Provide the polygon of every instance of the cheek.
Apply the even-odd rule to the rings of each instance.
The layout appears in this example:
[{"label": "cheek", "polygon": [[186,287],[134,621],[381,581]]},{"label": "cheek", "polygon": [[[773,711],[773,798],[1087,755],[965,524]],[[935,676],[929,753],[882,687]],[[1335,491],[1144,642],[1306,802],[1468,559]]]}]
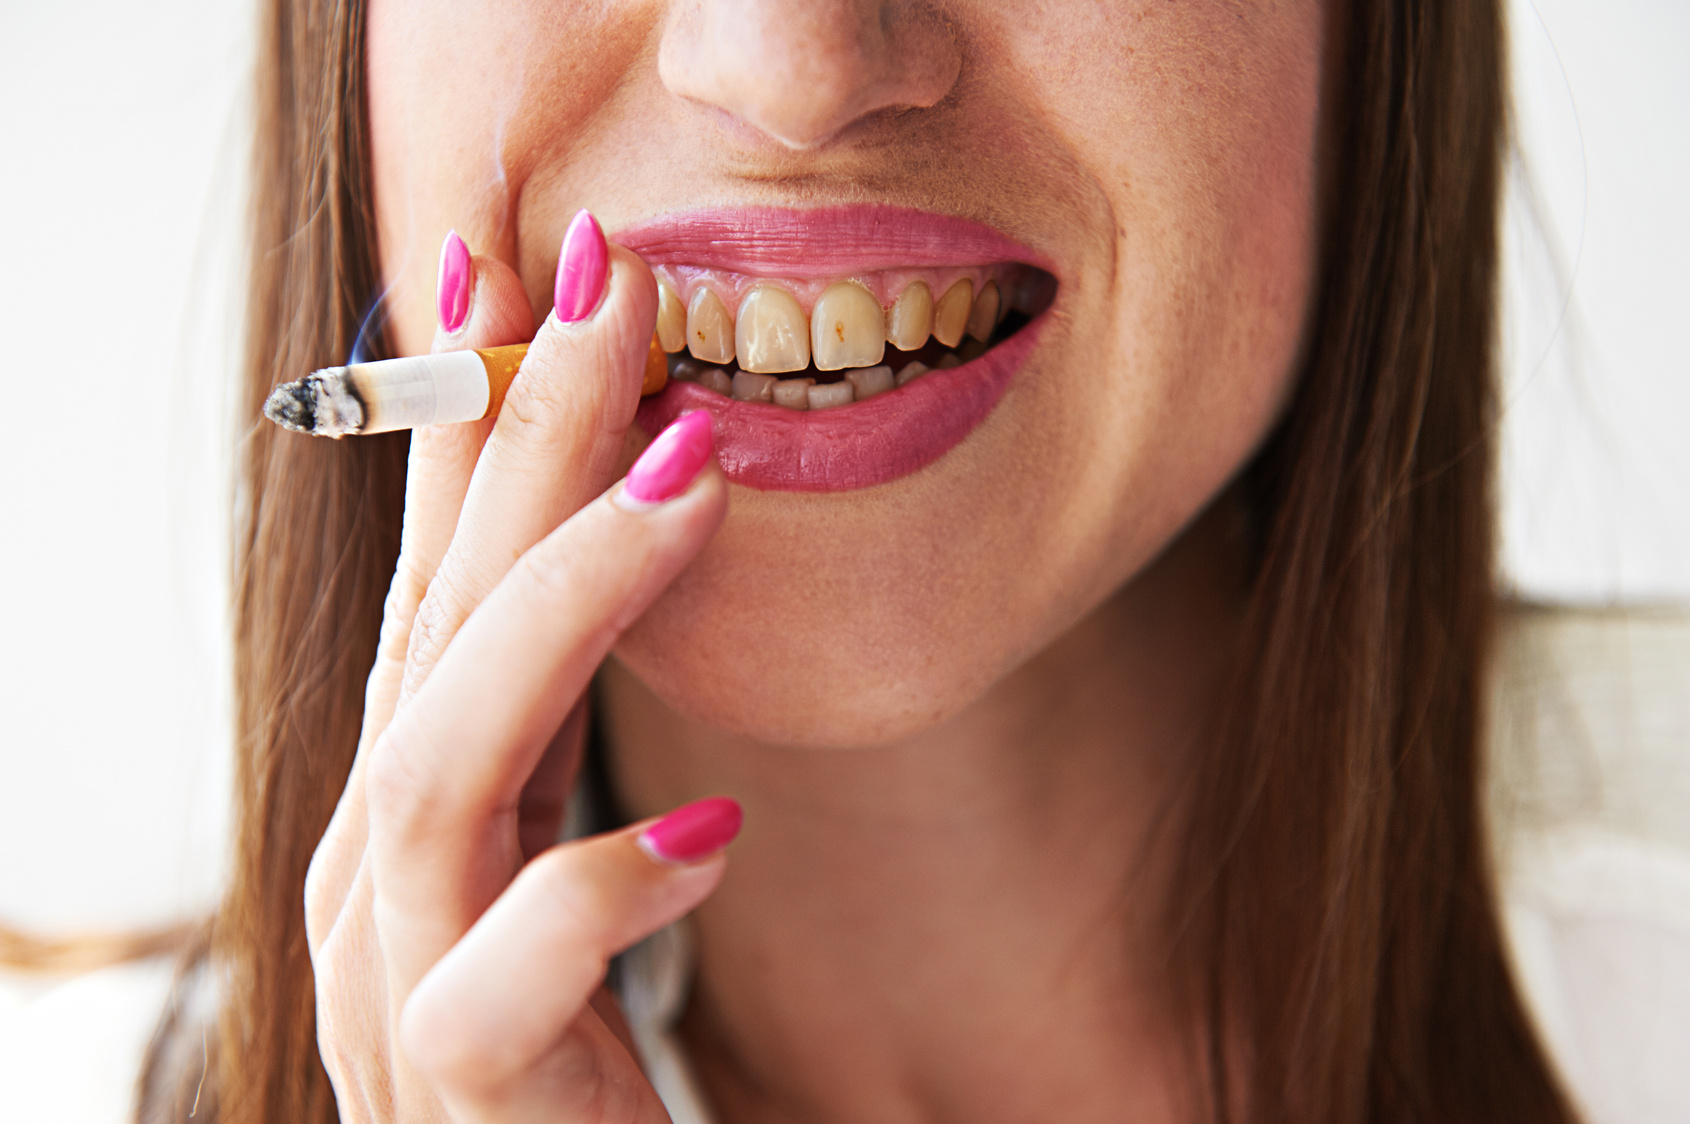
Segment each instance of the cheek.
[{"label": "cheek", "polygon": [[[434,301],[439,249],[448,230],[456,229],[472,251],[518,264],[519,204],[533,170],[576,141],[596,108],[602,105],[636,59],[653,15],[596,4],[555,5],[532,0],[372,0],[366,19],[367,92],[372,178],[390,341],[401,355],[428,351],[436,324]],[[549,274],[530,288],[536,309],[542,310],[551,286]],[[548,238],[549,253],[554,259],[559,241]],[[565,219],[574,210],[557,204]]]}]

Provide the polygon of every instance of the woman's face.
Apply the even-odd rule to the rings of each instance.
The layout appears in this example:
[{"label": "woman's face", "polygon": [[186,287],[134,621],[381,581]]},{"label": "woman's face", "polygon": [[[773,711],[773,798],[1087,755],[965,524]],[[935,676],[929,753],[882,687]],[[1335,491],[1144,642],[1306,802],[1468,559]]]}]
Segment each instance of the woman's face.
[{"label": "woman's face", "polygon": [[[954,280],[995,281],[1034,318],[979,359],[833,411],[793,412],[678,383],[641,412],[647,426],[692,405],[717,412],[720,454],[734,487],[728,521],[715,542],[619,645],[618,658],[681,713],[762,739],[856,745],[908,735],[957,711],[1129,580],[1213,498],[1269,430],[1291,386],[1311,283],[1323,10],[1317,0],[936,0],[601,0],[378,0],[369,7],[368,58],[375,187],[394,344],[404,353],[427,351],[432,333],[437,246],[454,226],[474,251],[510,261],[543,315],[562,234],[576,208],[591,208],[611,237],[642,253],[686,305],[707,289],[765,338],[779,337],[781,296],[740,305],[758,282],[792,294],[806,319],[829,283],[853,280],[886,308],[918,280],[940,301]],[[700,305],[699,351],[724,345]],[[847,302],[848,352],[867,354]],[[1055,277],[1054,300],[1042,293],[1030,264]]]}]

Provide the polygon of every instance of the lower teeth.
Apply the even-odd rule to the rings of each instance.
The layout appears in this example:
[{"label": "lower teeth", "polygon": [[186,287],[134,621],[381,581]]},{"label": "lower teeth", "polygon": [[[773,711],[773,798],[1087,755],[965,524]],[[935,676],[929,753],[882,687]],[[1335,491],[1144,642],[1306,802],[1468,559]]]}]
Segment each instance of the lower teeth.
[{"label": "lower teeth", "polygon": [[953,368],[965,361],[947,350],[930,366],[914,359],[905,363],[895,372],[890,365],[845,370],[838,381],[822,384],[812,377],[777,378],[740,370],[731,372],[723,367],[703,363],[691,358],[671,359],[670,378],[677,381],[692,381],[716,393],[740,401],[760,401],[795,410],[818,410],[859,402],[905,385],[931,370]]}]

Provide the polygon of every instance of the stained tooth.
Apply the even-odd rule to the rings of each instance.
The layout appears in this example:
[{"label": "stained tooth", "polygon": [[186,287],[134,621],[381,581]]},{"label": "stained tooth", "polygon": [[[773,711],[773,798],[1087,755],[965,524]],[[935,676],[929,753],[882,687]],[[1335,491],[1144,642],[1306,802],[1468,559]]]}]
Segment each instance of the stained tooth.
[{"label": "stained tooth", "polygon": [[697,383],[719,394],[726,396],[731,394],[732,383],[727,373],[721,367],[705,367],[697,376]]},{"label": "stained tooth", "polygon": [[886,339],[896,348],[907,351],[915,350],[924,345],[933,328],[934,318],[934,304],[931,291],[925,282],[917,281],[906,287],[886,315]]},{"label": "stained tooth", "polygon": [[961,347],[956,351],[960,360],[965,363],[974,360],[984,353],[988,348],[987,344],[977,339],[972,338],[965,341]]},{"label": "stained tooth", "polygon": [[963,361],[954,353],[950,352],[946,352],[935,362],[933,370],[944,370],[954,368],[960,366]]},{"label": "stained tooth", "polygon": [[706,366],[690,358],[684,358],[673,362],[670,378],[681,381],[697,381]]},{"label": "stained tooth", "polygon": [[934,311],[932,335],[945,347],[955,347],[963,338],[973,305],[973,283],[966,278],[954,283],[937,302]]},{"label": "stained tooth", "polygon": [[898,372],[895,378],[896,386],[901,387],[928,372],[930,368],[926,365],[918,361],[911,361]]},{"label": "stained tooth", "polygon": [[656,330],[661,348],[668,353],[680,352],[687,347],[687,314],[675,289],[665,281],[659,281],[659,304],[656,325]]},{"label": "stained tooth", "polygon": [[894,382],[890,367],[883,365],[846,371],[845,379],[853,388],[855,401],[862,401],[893,388]]},{"label": "stained tooth", "polygon": [[775,383],[772,393],[772,400],[775,405],[797,410],[807,410],[809,406],[808,390],[815,385],[815,380],[810,378],[780,380]]},{"label": "stained tooth", "polygon": [[983,342],[988,341],[996,327],[1001,303],[998,286],[995,281],[987,281],[974,301],[967,325],[967,334]]},{"label": "stained tooth", "polygon": [[760,284],[753,287],[741,301],[737,314],[736,329],[736,352],[742,369],[762,373],[778,373],[803,369],[809,362],[809,331],[804,315],[795,298],[787,291],[774,285]]},{"label": "stained tooth", "polygon": [[734,359],[735,329],[734,322],[720,298],[706,286],[700,285],[694,292],[688,308],[686,327],[687,346],[693,356],[706,362],[726,363]]},{"label": "stained tooth", "polygon": [[824,370],[871,366],[880,362],[885,346],[884,314],[877,300],[859,284],[840,282],[829,286],[817,300],[811,315],[811,349],[817,369]]},{"label": "stained tooth", "polygon": [[773,376],[741,370],[733,375],[731,382],[731,396],[737,400],[767,402],[772,400],[772,391],[777,381]]},{"label": "stained tooth", "polygon": [[818,384],[810,386],[807,391],[809,410],[820,410],[850,404],[853,400],[853,388],[847,380],[831,384]]}]

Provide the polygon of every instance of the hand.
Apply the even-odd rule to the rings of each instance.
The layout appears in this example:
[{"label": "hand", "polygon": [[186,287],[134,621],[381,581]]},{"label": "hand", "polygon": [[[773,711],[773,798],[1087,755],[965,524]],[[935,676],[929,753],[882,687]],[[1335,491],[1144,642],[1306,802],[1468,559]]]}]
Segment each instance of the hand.
[{"label": "hand", "polygon": [[[726,513],[726,486],[708,451],[708,422],[681,420],[655,443],[624,484],[605,492],[622,460],[655,319],[657,286],[644,264],[578,220],[566,240],[560,275],[597,273],[602,303],[585,294],[585,318],[565,324],[554,311],[536,336],[522,283],[502,262],[460,254],[455,265],[473,273],[469,318],[455,334],[436,334],[436,351],[535,340],[495,421],[417,431],[412,437],[402,544],[368,688],[362,739],[347,787],[312,862],[306,886],[307,937],[315,971],[319,1046],[345,1122],[665,1121],[669,1118],[637,1065],[621,1016],[602,984],[608,958],[693,909],[719,882],[739,809],[730,801],[707,801],[609,835],[552,846],[582,747],[583,691],[612,644],[706,543]],[[668,447],[668,481],[649,468]],[[652,506],[629,501],[669,491],[680,493]]]}]

